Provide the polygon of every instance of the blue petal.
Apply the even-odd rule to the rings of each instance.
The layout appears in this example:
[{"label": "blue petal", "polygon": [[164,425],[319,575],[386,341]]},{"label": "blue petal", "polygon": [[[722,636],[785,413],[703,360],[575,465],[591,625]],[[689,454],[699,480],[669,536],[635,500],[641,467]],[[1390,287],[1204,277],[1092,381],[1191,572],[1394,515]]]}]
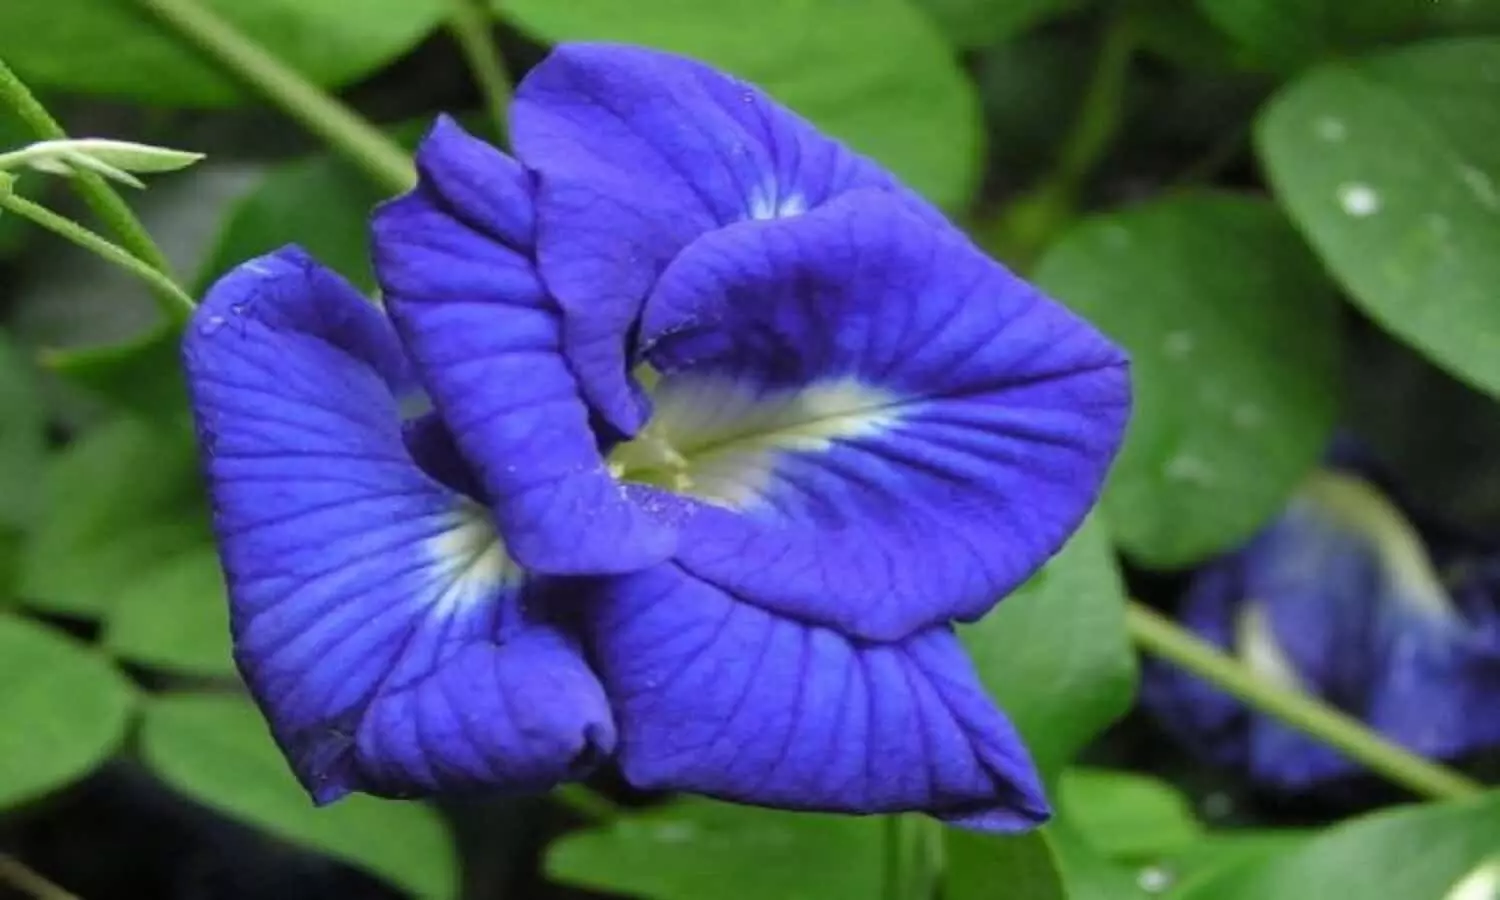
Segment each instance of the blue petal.
[{"label": "blue petal", "polygon": [[467,134],[449,119],[440,119],[417,153],[420,181],[415,191],[382,207],[374,219],[376,266],[391,314],[421,371],[435,406],[483,487],[510,553],[529,571],[552,574],[605,573],[641,568],[668,557],[674,536],[627,499],[605,466],[579,388],[560,351],[561,314],[537,278],[530,255],[533,237],[532,200],[527,177],[515,161]]},{"label": "blue petal", "polygon": [[[1196,676],[1168,662],[1149,656],[1144,662],[1141,686],[1141,702],[1157,721],[1183,745],[1217,765],[1238,769],[1248,765],[1249,711],[1240,700]],[[1243,599],[1243,575],[1238,557],[1228,557],[1204,569],[1193,578],[1179,614],[1180,622],[1201,638],[1229,655],[1236,652],[1236,613]]]},{"label": "blue petal", "polygon": [[[424,472],[405,441],[395,393],[406,377],[394,331],[353,288],[296,250],[285,250],[245,263],[216,284],[197,312],[184,344],[184,357],[230,598],[236,659],[278,742],[304,786],[322,803],[354,790],[396,796],[481,786],[507,791],[540,789],[577,774],[614,746],[613,722],[600,687],[565,633],[523,612],[522,594],[534,590],[509,561],[482,507]],[[428,421],[406,436],[418,456],[460,481],[440,434]]]},{"label": "blue petal", "polygon": [[539,258],[545,278],[566,312],[565,349],[591,403],[621,432],[632,435],[644,422],[646,411],[627,375],[626,337],[658,273],[677,252],[701,234],[734,222],[797,215],[855,187],[895,190],[935,222],[942,218],[875,164],[825,136],[752,85],[681,57],[641,48],[596,44],[562,45],[525,77],[512,106],[512,136],[520,159],[539,174]]},{"label": "blue petal", "polygon": [[[978,618],[1056,552],[1096,500],[1130,408],[1124,355],[1095,330],[974,249],[961,234],[929,226],[883,192],[856,192],[791,221],[734,225],[701,238],[676,259],[649,300],[640,334],[646,357],[660,373],[654,417],[641,438],[618,451],[625,474],[707,500],[684,527],[678,558],[689,571],[772,611],[873,640],[894,640],[941,621]],[[656,447],[673,448],[663,466],[639,459]]]},{"label": "blue petal", "polygon": [[987,697],[951,629],[931,627],[896,644],[870,644],[761,610],[668,564],[605,584],[591,616],[591,646],[621,727],[620,763],[627,780],[640,788],[687,790],[735,801],[790,809],[866,813],[924,811],[966,827],[1003,832],[1023,831],[1041,824],[1051,815],[1036,771],[1015,730]]},{"label": "blue petal", "polygon": [[[1184,623],[1225,650],[1235,653],[1264,678],[1315,695],[1367,723],[1388,738],[1428,757],[1450,758],[1500,743],[1500,720],[1492,701],[1500,685],[1497,621],[1469,597],[1458,603],[1440,580],[1423,539],[1398,508],[1362,479],[1337,470],[1312,475],[1280,517],[1240,552],[1216,562],[1195,577],[1181,613]],[[1148,678],[1144,699],[1170,730],[1217,761],[1245,766],[1256,781],[1288,788],[1303,788],[1360,773],[1363,767],[1271,718],[1244,709],[1237,701],[1188,675],[1164,674]]]}]

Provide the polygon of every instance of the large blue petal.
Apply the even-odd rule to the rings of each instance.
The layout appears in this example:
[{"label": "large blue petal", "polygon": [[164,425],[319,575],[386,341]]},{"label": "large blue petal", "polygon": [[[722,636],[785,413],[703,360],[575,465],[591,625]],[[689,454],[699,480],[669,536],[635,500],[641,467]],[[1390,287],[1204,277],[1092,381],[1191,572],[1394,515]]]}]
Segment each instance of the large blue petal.
[{"label": "large blue petal", "polygon": [[465,133],[449,119],[440,119],[417,153],[420,183],[412,193],[384,205],[374,218],[376,267],[391,314],[423,375],[432,400],[493,503],[493,511],[510,553],[530,571],[553,574],[604,573],[640,568],[666,558],[672,550],[672,533],[628,500],[606,468],[576,382],[561,353],[561,313],[534,273],[532,201],[528,178],[515,161]]},{"label": "large blue petal", "polygon": [[620,763],[627,779],[641,788],[688,790],[735,801],[792,809],[864,813],[925,811],[966,827],[1005,832],[1025,830],[1045,822],[1050,813],[1036,769],[1014,729],[986,695],[951,629],[935,626],[895,644],[871,644],[768,612],[668,564],[606,583],[591,614],[591,646],[621,727]]},{"label": "large blue petal", "polygon": [[566,311],[565,348],[588,397],[610,423],[631,435],[646,419],[639,393],[628,380],[627,335],[658,273],[681,248],[703,233],[738,221],[794,216],[852,188],[892,189],[936,222],[941,217],[872,162],[823,135],[754,86],[687,59],[643,48],[597,44],[564,44],[530,72],[518,90],[511,113],[513,142],[522,161],[539,174],[539,257],[546,280]]},{"label": "large blue petal", "polygon": [[[650,481],[706,500],[684,526],[678,559],[689,571],[766,608],[869,640],[895,640],[938,622],[979,617],[1054,554],[1090,508],[1121,439],[1130,401],[1125,356],[1094,329],[986,257],[955,231],[934,228],[884,193],[861,190],[790,221],[742,223],[702,237],[676,258],[648,302],[640,335],[646,357],[660,373],[654,417],[641,438],[618,451],[627,478]],[[652,461],[652,448],[665,446],[677,454],[665,465]]]},{"label": "large blue petal", "polygon": [[600,686],[565,633],[526,612],[522,594],[533,591],[499,545],[482,506],[424,473],[412,453],[461,482],[430,420],[404,436],[395,391],[406,375],[393,329],[354,289],[298,251],[288,249],[245,263],[216,284],[198,310],[184,343],[184,357],[230,598],[237,662],[297,776],[316,799],[325,803],[353,790],[396,796],[481,786],[503,790],[540,789],[577,774],[613,748],[613,722]]}]

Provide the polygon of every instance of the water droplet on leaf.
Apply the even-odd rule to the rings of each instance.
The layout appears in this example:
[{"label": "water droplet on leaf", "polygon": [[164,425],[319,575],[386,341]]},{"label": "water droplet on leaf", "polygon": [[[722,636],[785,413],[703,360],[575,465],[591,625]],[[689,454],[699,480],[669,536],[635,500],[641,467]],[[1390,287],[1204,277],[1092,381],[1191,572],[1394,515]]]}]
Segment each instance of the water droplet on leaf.
[{"label": "water droplet on leaf", "polygon": [[1163,352],[1168,356],[1175,359],[1181,359],[1190,355],[1196,347],[1196,338],[1190,331],[1182,330],[1177,330],[1168,333],[1163,340]]},{"label": "water droplet on leaf", "polygon": [[1315,123],[1314,128],[1316,135],[1322,140],[1329,142],[1341,142],[1347,135],[1347,128],[1342,120],[1331,116],[1325,116],[1319,118]]},{"label": "water droplet on leaf", "polygon": [[1337,192],[1338,202],[1346,214],[1357,217],[1366,217],[1375,213],[1380,209],[1381,201],[1379,194],[1369,185],[1361,183],[1346,183],[1338,187]]}]

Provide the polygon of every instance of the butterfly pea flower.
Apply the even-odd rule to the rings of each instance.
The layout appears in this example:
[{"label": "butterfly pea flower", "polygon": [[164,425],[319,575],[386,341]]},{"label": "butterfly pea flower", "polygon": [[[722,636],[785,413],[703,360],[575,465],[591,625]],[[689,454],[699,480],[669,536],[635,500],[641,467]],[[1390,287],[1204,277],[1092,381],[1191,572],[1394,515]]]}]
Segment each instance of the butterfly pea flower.
[{"label": "butterfly pea flower", "polygon": [[[563,45],[525,78],[512,108],[513,159],[441,118],[417,150],[418,186],[377,210],[372,226],[386,316],[292,251],[241,266],[208,296],[187,341],[188,367],[233,607],[237,661],[293,768],[320,800],[351,790],[402,796],[467,790],[536,791],[610,758],[632,784],[782,808],[868,813],[920,810],[969,828],[1023,831],[1050,815],[1039,777],[1020,736],[985,692],[952,627],[980,616],[1057,551],[1095,501],[1130,408],[1126,359],[1111,342],[993,261],[895,179],[742,82],[680,57],[616,45]],[[430,412],[402,415],[414,395],[430,402]],[[271,278],[276,265],[293,265],[300,281]]]},{"label": "butterfly pea flower", "polygon": [[[1433,545],[1397,503],[1371,481],[1344,465],[1318,471],[1302,486],[1279,517],[1245,547],[1204,567],[1190,582],[1180,614],[1184,623],[1210,642],[1238,657],[1266,681],[1316,696],[1364,722],[1388,738],[1424,756],[1448,760],[1500,744],[1500,721],[1494,701],[1500,696],[1500,568],[1493,560]],[[1358,775],[1363,768],[1335,750],[1270,717],[1253,712],[1231,696],[1163,662],[1149,668],[1142,695],[1147,708],[1190,749],[1267,787],[1294,792]]]}]

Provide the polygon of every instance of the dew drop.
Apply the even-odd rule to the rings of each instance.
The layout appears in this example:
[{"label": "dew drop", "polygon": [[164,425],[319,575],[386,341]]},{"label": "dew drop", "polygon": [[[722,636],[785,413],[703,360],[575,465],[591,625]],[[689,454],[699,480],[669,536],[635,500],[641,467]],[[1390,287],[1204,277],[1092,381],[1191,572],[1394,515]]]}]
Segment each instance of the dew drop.
[{"label": "dew drop", "polygon": [[1336,117],[1324,116],[1317,119],[1314,125],[1314,129],[1318,138],[1327,142],[1334,143],[1343,141],[1347,135],[1347,128],[1344,122]]},{"label": "dew drop", "polygon": [[1231,421],[1236,427],[1246,430],[1251,430],[1260,426],[1264,420],[1264,413],[1258,405],[1251,403],[1242,403],[1234,408],[1231,413]]},{"label": "dew drop", "polygon": [[1100,233],[1101,238],[1106,247],[1113,250],[1122,250],[1129,247],[1132,242],[1130,231],[1122,226],[1113,224],[1104,227]]},{"label": "dew drop", "polygon": [[221,316],[211,316],[199,325],[199,332],[206,337],[212,335],[216,332],[225,324],[225,318]]},{"label": "dew drop", "polygon": [[1187,454],[1179,454],[1168,461],[1164,469],[1164,476],[1171,481],[1202,487],[1208,486],[1216,482],[1217,474],[1211,465],[1199,457]]},{"label": "dew drop", "polygon": [[1137,877],[1137,884],[1145,892],[1151,894],[1161,894],[1171,888],[1175,880],[1172,873],[1164,867],[1158,866],[1149,866],[1140,870]]},{"label": "dew drop", "polygon": [[1380,196],[1372,187],[1363,183],[1346,183],[1338,187],[1337,192],[1338,202],[1346,214],[1357,217],[1367,217],[1377,212],[1381,204]]},{"label": "dew drop", "polygon": [[663,823],[652,830],[653,837],[658,841],[664,843],[685,843],[696,836],[697,829],[694,825],[683,822]]},{"label": "dew drop", "polygon": [[1233,798],[1225,791],[1214,791],[1205,795],[1202,799],[1200,808],[1203,817],[1211,821],[1221,821],[1227,819],[1235,810],[1235,804]]},{"label": "dew drop", "polygon": [[1493,211],[1500,211],[1500,194],[1490,176],[1481,170],[1466,165],[1459,167],[1459,175],[1472,192],[1481,205]]},{"label": "dew drop", "polygon": [[1443,900],[1495,900],[1500,897],[1500,859],[1492,858],[1468,873],[1454,884],[1445,896]]},{"label": "dew drop", "polygon": [[1175,359],[1183,359],[1190,355],[1196,347],[1196,339],[1192,332],[1185,330],[1175,330],[1165,335],[1162,347],[1164,353],[1169,357]]}]

